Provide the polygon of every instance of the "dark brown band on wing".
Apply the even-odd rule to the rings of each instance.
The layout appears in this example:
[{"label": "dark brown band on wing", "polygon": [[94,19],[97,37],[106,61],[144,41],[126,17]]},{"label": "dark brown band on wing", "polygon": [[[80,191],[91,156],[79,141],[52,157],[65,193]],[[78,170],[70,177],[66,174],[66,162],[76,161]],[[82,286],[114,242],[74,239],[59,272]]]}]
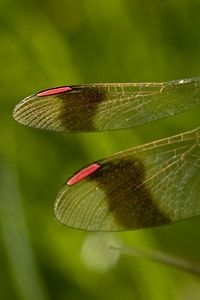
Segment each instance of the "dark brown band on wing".
[{"label": "dark brown band on wing", "polygon": [[61,98],[63,103],[63,107],[60,114],[60,118],[63,125],[68,131],[91,131],[95,129],[94,122],[95,117],[99,102],[105,100],[105,92],[101,91],[95,86],[91,87],[84,86],[84,88],[77,86],[71,87],[73,90],[59,95],[59,98]]},{"label": "dark brown band on wing", "polygon": [[97,182],[107,195],[110,213],[114,216],[118,224],[122,226],[122,228],[127,229],[150,227],[171,223],[170,218],[160,211],[153,199],[151,192],[145,185],[145,169],[143,164],[140,159],[130,160],[121,159],[116,162],[105,163],[91,178]]}]

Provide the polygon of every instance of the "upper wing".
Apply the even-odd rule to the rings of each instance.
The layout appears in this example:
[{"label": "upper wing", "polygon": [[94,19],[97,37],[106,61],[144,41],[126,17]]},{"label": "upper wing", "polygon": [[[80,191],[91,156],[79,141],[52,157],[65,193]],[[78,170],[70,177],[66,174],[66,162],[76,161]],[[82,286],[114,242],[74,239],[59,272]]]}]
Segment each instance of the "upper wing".
[{"label": "upper wing", "polygon": [[90,131],[97,131],[128,128],[136,126],[176,114],[186,110],[196,105],[200,102],[200,78],[188,79],[158,83],[123,83],[97,84],[70,86],[59,87],[43,91],[26,98],[15,107],[13,115],[16,120],[22,124],[44,129],[73,132]]}]

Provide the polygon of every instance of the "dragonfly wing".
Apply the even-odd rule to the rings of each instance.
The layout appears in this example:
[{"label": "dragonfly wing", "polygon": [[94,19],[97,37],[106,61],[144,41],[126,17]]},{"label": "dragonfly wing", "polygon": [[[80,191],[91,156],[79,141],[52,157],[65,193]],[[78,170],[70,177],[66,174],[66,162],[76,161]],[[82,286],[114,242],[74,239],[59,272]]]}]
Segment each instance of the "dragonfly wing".
[{"label": "dragonfly wing", "polygon": [[188,109],[196,105],[200,100],[200,78],[195,78],[159,83],[123,83],[97,84],[70,86],[59,87],[43,91],[26,98],[15,107],[13,115],[18,122],[26,125],[49,130],[74,132],[89,131],[99,131],[117,129],[123,129],[133,127],[179,113]]},{"label": "dragonfly wing", "polygon": [[59,194],[55,206],[55,214],[59,221],[68,226],[93,231],[110,231],[129,230],[168,224],[193,217],[200,214],[200,170],[200,157],[199,144],[200,128],[196,130],[127,150],[119,153],[90,165],[72,176]]}]

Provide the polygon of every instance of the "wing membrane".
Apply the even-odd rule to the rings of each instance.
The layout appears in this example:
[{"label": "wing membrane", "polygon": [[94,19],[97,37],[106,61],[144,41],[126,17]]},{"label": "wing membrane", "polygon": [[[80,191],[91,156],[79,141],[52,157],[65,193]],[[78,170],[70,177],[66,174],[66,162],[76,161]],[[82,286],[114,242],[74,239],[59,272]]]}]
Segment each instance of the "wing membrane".
[{"label": "wing membrane", "polygon": [[[59,221],[68,226],[87,230],[102,231],[111,231],[128,230],[168,224],[200,215],[200,171],[200,152],[199,147],[200,127],[195,130],[157,141],[121,152],[92,164],[81,170],[71,177],[58,196],[55,205],[55,214]],[[129,128],[177,114],[200,104],[200,78],[194,78],[160,83],[119,83],[64,86],[42,91],[23,100],[15,107],[13,115],[16,120],[22,124],[38,128],[59,131],[75,132],[108,130]]]}]

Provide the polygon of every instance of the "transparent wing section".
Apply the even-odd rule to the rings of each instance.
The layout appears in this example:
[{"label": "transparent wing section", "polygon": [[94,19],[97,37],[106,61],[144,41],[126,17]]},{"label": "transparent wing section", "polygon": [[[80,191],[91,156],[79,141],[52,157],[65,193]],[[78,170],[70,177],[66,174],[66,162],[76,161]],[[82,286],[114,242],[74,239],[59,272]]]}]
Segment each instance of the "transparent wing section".
[{"label": "transparent wing section", "polygon": [[16,121],[22,124],[39,128],[58,131],[78,132],[85,131],[98,131],[129,128],[177,114],[197,105],[200,101],[200,78],[188,79],[158,83],[120,83],[83,85],[60,87],[43,91],[26,98],[15,107],[13,115]]},{"label": "transparent wing section", "polygon": [[137,147],[116,154],[106,159],[97,162],[85,168],[70,178],[70,179],[59,194],[55,206],[55,214],[59,221],[65,225],[86,230],[97,231],[110,231],[129,230],[168,224],[200,215],[200,148],[199,144],[200,130],[199,128],[189,132]]}]

